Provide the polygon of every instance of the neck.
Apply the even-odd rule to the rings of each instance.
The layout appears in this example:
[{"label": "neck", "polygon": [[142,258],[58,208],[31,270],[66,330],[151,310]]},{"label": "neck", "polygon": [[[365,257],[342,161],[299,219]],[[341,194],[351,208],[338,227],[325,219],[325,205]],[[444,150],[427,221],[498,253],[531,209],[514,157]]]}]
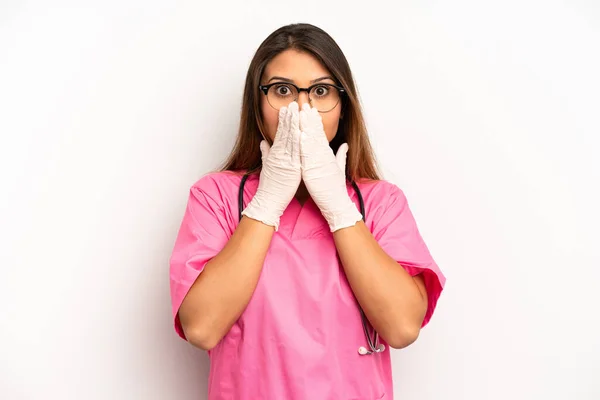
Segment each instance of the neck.
[{"label": "neck", "polygon": [[297,191],[295,196],[298,201],[303,205],[309,197],[309,194],[303,181],[301,181],[300,185]]}]

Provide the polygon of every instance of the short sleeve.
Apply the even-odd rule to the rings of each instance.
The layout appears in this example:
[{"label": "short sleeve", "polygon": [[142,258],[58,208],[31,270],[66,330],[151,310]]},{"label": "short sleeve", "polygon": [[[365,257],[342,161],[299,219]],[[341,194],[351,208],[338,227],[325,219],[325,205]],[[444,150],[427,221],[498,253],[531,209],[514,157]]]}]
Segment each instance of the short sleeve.
[{"label": "short sleeve", "polygon": [[412,276],[422,274],[428,297],[428,308],[421,327],[428,324],[435,309],[437,302],[445,283],[445,277],[432,257],[424,241],[419,232],[417,225],[404,194],[397,186],[389,183],[389,187],[386,191],[385,197],[389,198],[387,206],[373,225],[373,235],[384,251],[395,260]]},{"label": "short sleeve", "polygon": [[178,233],[170,260],[170,288],[175,329],[180,336],[185,339],[184,333],[178,317],[178,311],[185,297],[207,263],[223,249],[230,237],[227,227],[222,205],[211,197],[206,190],[199,189],[198,184],[191,188],[184,216]]}]

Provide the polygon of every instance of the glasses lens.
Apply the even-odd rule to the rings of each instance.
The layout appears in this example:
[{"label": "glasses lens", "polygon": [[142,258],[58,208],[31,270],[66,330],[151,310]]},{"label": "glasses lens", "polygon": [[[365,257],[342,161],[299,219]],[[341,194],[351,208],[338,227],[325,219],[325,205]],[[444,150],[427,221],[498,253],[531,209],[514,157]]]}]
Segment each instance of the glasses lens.
[{"label": "glasses lens", "polygon": [[297,100],[298,96],[298,92],[294,86],[284,83],[276,84],[270,87],[267,94],[267,99],[270,105],[274,108],[278,110],[283,107],[288,105],[293,101]]},{"label": "glasses lens", "polygon": [[310,97],[312,107],[316,108],[320,112],[326,112],[330,111],[335,108],[338,103],[340,99],[340,95],[338,89],[332,85],[322,84],[312,88],[309,94],[309,99]]}]

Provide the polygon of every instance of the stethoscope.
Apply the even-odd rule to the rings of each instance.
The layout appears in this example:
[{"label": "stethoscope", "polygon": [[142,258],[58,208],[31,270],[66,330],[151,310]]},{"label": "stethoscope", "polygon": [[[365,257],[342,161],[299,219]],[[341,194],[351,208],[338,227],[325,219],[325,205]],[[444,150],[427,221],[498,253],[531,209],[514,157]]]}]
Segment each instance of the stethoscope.
[{"label": "stethoscope", "polygon": [[[368,322],[363,310],[359,305],[359,309],[361,317],[362,326],[367,340],[368,348],[364,346],[360,346],[357,352],[361,355],[367,355],[384,352],[385,348],[384,344],[379,343],[379,334],[373,329],[373,335],[369,334]],[[250,173],[246,173],[242,178],[238,194],[238,198],[239,220],[241,220],[244,207],[243,194],[243,190]],[[354,181],[350,181],[355,191],[359,201],[360,211],[364,222],[365,220],[365,210],[363,198],[359,188]]]}]

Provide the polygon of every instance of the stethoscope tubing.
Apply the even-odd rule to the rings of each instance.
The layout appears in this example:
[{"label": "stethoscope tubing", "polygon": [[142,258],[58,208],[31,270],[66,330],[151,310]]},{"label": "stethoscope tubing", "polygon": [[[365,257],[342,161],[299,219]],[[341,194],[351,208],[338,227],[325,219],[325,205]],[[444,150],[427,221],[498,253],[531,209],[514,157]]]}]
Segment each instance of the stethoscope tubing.
[{"label": "stethoscope tubing", "polygon": [[[379,334],[373,329],[373,335],[369,334],[368,321],[362,307],[358,306],[361,318],[362,325],[369,349],[368,349],[363,346],[359,347],[358,352],[361,355],[366,355],[379,353],[385,350],[385,346],[379,343]],[[242,212],[244,208],[243,190],[250,173],[243,174],[238,193],[238,208],[239,220],[242,220]],[[365,208],[362,194],[355,181],[349,181],[353,187],[358,198],[360,211],[363,221],[365,221]]]}]

